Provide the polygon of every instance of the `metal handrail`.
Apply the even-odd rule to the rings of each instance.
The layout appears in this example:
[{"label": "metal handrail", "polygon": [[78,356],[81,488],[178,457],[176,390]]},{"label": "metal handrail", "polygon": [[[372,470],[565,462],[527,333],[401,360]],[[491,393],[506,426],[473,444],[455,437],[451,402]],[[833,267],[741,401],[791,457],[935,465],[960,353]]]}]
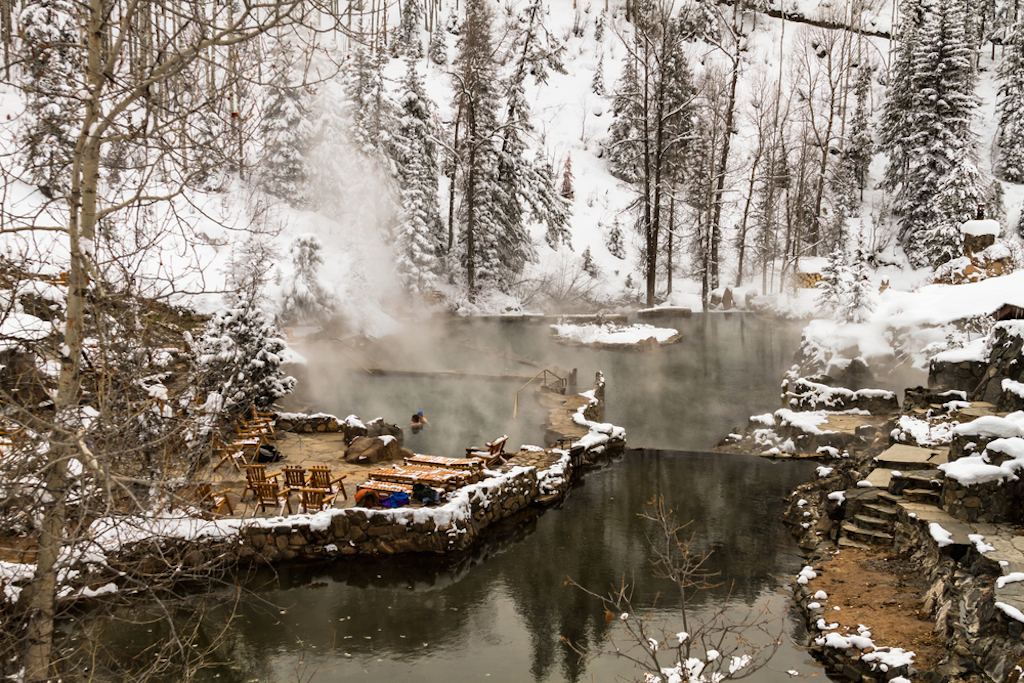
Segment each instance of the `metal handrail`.
[{"label": "metal handrail", "polygon": [[555,373],[545,368],[527,382],[515,392],[513,419],[516,418],[518,410],[518,399],[519,393],[537,379],[542,376],[544,377],[543,384],[545,386],[549,386],[547,377],[549,373],[563,388],[567,385],[567,379],[560,377]]}]

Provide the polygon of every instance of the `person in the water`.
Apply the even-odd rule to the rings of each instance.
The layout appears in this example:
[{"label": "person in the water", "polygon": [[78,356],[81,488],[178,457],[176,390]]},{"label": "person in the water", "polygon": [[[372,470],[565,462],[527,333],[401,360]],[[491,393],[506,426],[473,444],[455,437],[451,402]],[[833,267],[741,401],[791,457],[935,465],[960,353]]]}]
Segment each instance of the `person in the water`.
[{"label": "person in the water", "polygon": [[424,415],[422,410],[421,410],[411,416],[411,430],[413,434],[415,434],[425,427],[431,425]]}]

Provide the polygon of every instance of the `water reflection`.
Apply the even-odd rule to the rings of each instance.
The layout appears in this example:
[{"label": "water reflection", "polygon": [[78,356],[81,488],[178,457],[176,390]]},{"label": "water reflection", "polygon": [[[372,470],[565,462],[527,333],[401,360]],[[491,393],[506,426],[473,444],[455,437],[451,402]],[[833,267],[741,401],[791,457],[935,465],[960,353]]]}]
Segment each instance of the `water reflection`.
[{"label": "water reflection", "polygon": [[[636,581],[635,604],[640,607],[662,606],[666,617],[674,617],[674,588],[650,575],[650,551],[644,539],[652,524],[637,517],[653,494],[663,495],[681,519],[693,518],[698,547],[714,550],[709,569],[720,572],[723,584],[719,590],[698,595],[692,609],[699,613],[725,603],[742,612],[767,608],[782,616],[786,607],[774,576],[799,568],[791,539],[778,521],[783,495],[811,474],[811,466],[797,463],[775,464],[750,457],[629,450],[617,464],[589,475],[559,509],[550,510],[461,557],[416,559],[401,565],[361,562],[285,567],[250,578],[248,586],[256,591],[238,606],[221,654],[234,663],[215,669],[219,681],[347,680],[355,678],[430,681],[556,681],[609,680],[616,675],[636,677],[625,662],[609,660],[587,665],[563,641],[598,647],[611,635],[601,605],[577,589],[564,585],[567,577],[600,594],[627,577]],[[773,668],[816,671],[800,651],[790,647],[778,655]],[[207,628],[228,621],[229,608],[223,606]],[[764,672],[758,680],[771,680],[772,672]]]}]

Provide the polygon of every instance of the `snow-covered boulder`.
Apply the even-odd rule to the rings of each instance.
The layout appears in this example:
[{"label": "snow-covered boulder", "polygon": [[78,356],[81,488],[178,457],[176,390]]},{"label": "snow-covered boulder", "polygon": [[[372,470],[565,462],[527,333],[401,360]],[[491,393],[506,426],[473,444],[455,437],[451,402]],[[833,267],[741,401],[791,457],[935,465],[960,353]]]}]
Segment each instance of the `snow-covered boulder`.
[{"label": "snow-covered boulder", "polygon": [[401,446],[394,437],[387,435],[374,437],[358,437],[351,443],[346,452],[345,457],[346,462],[353,463],[367,464],[385,461],[399,460],[403,455]]}]

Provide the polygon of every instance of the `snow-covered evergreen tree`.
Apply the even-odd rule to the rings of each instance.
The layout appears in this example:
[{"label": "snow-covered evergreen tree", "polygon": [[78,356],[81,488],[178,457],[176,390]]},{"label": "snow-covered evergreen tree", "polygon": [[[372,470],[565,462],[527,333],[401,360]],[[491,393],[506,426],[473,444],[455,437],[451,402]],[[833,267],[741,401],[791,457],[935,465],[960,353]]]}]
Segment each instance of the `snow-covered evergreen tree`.
[{"label": "snow-covered evergreen tree", "polygon": [[600,96],[604,96],[606,92],[603,73],[604,69],[603,51],[599,58],[597,66],[595,70],[591,86],[592,92]]},{"label": "snow-covered evergreen tree", "polygon": [[431,35],[428,51],[428,56],[432,62],[438,65],[443,65],[447,64],[447,48],[444,31],[439,21]]},{"label": "snow-covered evergreen tree", "polygon": [[600,271],[596,263],[593,258],[590,247],[587,247],[581,256],[582,264],[582,268],[585,273],[592,278],[596,278],[600,276]]},{"label": "snow-covered evergreen tree", "polygon": [[818,282],[817,286],[820,292],[816,300],[817,314],[840,320],[840,316],[849,297],[851,279],[851,275],[845,251],[841,245],[837,245],[830,254],[826,265],[821,269],[822,280]]},{"label": "snow-covered evergreen tree", "polygon": [[74,140],[77,133],[79,99],[76,75],[82,67],[75,46],[78,42],[78,12],[73,3],[63,0],[41,0],[26,5],[19,14],[20,41],[23,72],[22,87],[25,97],[25,123],[21,132],[22,146],[21,161],[27,173],[27,179],[47,196],[53,197],[67,191],[69,186],[69,168],[75,145]]},{"label": "snow-covered evergreen tree", "polygon": [[869,104],[871,81],[873,70],[863,59],[858,68],[855,90],[856,96],[856,103],[854,113],[850,125],[849,145],[845,152],[845,158],[849,160],[853,176],[862,195],[865,188],[873,151],[873,140],[870,119]]},{"label": "snow-covered evergreen tree", "polygon": [[443,227],[441,223],[437,192],[439,171],[435,141],[437,134],[431,118],[432,105],[427,96],[414,59],[410,56],[407,60],[406,76],[400,100],[402,116],[394,138],[398,176],[400,211],[395,231],[396,267],[404,287],[413,294],[421,294],[434,287],[441,269],[440,252]]},{"label": "snow-covered evergreen tree", "polygon": [[345,115],[347,105],[342,88],[333,82],[326,82],[318,88],[310,108],[312,113],[310,149],[307,154],[305,173],[309,182],[308,205],[334,219],[340,219],[352,210],[354,191],[349,191],[349,185],[366,172],[363,160],[351,150],[356,146],[348,140],[350,131]]},{"label": "snow-covered evergreen tree", "polygon": [[641,90],[635,60],[627,56],[622,73],[615,90],[612,109],[613,120],[609,130],[609,141],[606,147],[609,171],[615,176],[627,182],[636,182],[640,175],[640,160],[642,155],[639,145],[644,117],[643,112],[643,100],[640,96]]},{"label": "snow-covered evergreen tree", "polygon": [[345,113],[349,124],[351,141],[359,146],[359,151],[366,157],[385,164],[390,157],[390,135],[394,128],[395,117],[392,103],[388,98],[383,76],[383,68],[386,57],[379,51],[373,52],[361,45],[354,51],[354,61],[349,71],[345,85],[347,104]]},{"label": "snow-covered evergreen tree", "polygon": [[397,55],[406,55],[415,59],[423,57],[423,45],[420,33],[420,27],[424,14],[424,8],[422,0],[407,0],[403,3],[400,22],[394,38],[393,47]]},{"label": "snow-covered evergreen tree", "polygon": [[1000,84],[998,93],[997,108],[999,119],[998,147],[995,166],[996,174],[1001,178],[1011,182],[1019,183],[1024,182],[1024,21],[1015,24],[1010,34],[1008,48],[999,67]]},{"label": "snow-covered evergreen tree", "polygon": [[907,84],[894,82],[891,99],[887,99],[882,141],[890,150],[890,163],[886,178],[886,185],[895,192],[894,211],[901,216],[900,241],[914,266],[938,266],[959,255],[959,223],[974,216],[978,205],[983,203],[987,184],[976,163],[976,138],[971,129],[972,120],[978,107],[972,53],[966,34],[964,8],[961,0],[935,0],[912,35],[915,45],[899,51],[895,72],[901,79],[910,74]]},{"label": "snow-covered evergreen tree", "polygon": [[563,166],[560,193],[563,198],[571,201],[574,197],[574,188],[573,184],[574,176],[572,172],[571,154],[567,156]]},{"label": "snow-covered evergreen tree", "polygon": [[239,305],[218,311],[207,324],[203,334],[195,343],[192,350],[194,361],[191,380],[200,397],[204,397],[207,411],[229,415],[244,412],[252,403],[261,409],[267,409],[278,399],[287,395],[294,387],[296,380],[285,375],[280,369],[285,343],[263,313],[256,306],[239,303]]},{"label": "snow-covered evergreen tree", "polygon": [[282,280],[282,306],[281,321],[285,324],[318,323],[324,322],[330,318],[336,310],[337,302],[334,295],[319,277],[319,268],[323,263],[322,242],[314,234],[301,234],[294,238],[289,249],[291,268]]},{"label": "snow-covered evergreen tree", "polygon": [[874,289],[868,277],[868,264],[864,236],[864,228],[861,224],[856,234],[855,249],[849,271],[848,289],[837,311],[837,315],[843,322],[854,323],[862,323],[867,321],[874,308]]},{"label": "snow-covered evergreen tree", "polygon": [[624,236],[621,224],[617,218],[613,222],[606,239],[606,246],[609,252],[615,257],[621,260],[626,258],[626,253],[624,240]]},{"label": "snow-covered evergreen tree", "polygon": [[294,206],[301,206],[304,202],[307,191],[306,163],[304,158],[308,151],[310,134],[309,112],[305,101],[307,96],[305,88],[291,86],[287,68],[281,68],[274,75],[265,89],[264,104],[260,126],[260,132],[265,145],[264,157],[258,172],[260,183],[265,191],[288,202]]},{"label": "snow-covered evergreen tree", "polygon": [[456,98],[453,108],[461,117],[454,123],[462,125],[456,145],[460,160],[458,180],[462,196],[459,240],[461,261],[466,270],[466,285],[471,298],[483,287],[501,284],[503,279],[502,253],[498,243],[503,226],[496,218],[494,207],[502,205],[497,183],[500,143],[498,135],[499,82],[493,45],[491,9],[485,0],[467,0],[466,13],[451,74]]}]

